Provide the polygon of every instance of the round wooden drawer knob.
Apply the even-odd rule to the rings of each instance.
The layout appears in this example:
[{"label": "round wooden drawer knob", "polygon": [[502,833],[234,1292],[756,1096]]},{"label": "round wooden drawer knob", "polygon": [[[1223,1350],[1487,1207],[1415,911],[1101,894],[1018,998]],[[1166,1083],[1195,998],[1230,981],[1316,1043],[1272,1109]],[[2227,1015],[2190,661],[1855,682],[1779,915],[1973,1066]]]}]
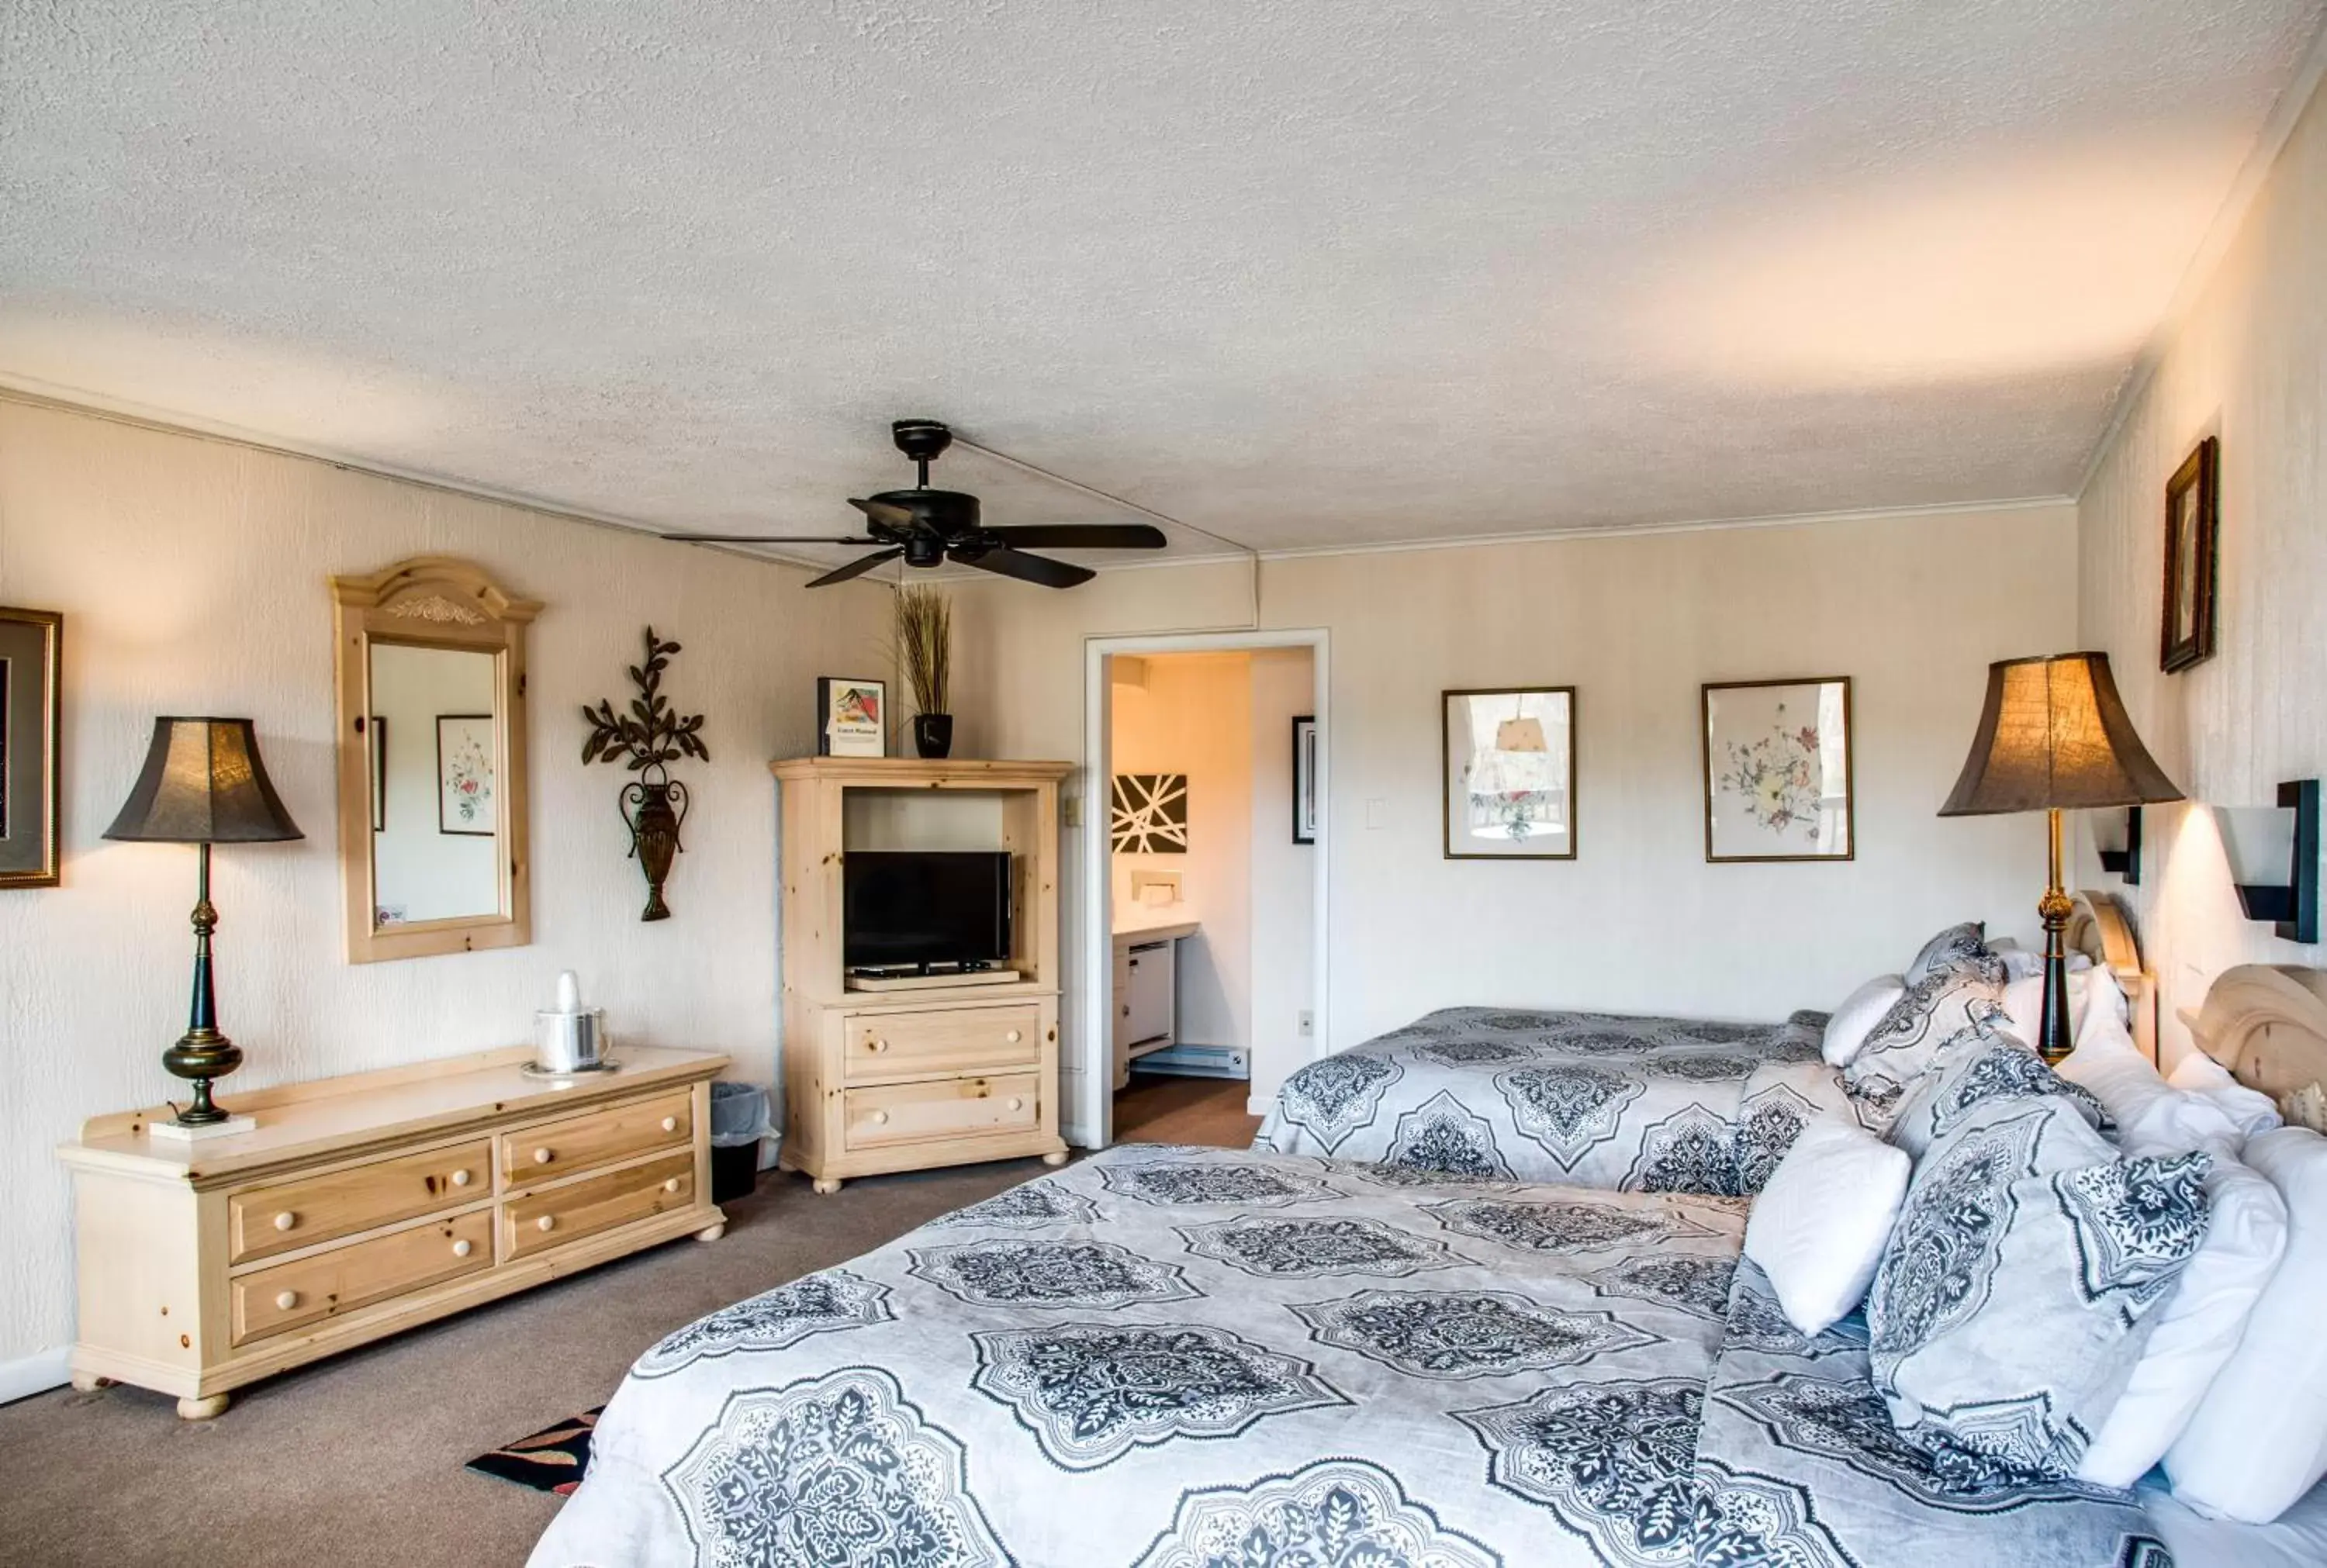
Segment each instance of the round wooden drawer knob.
[{"label": "round wooden drawer knob", "polygon": [[1014,1029],[1007,1031],[1005,1035],[1006,1042],[1014,1044],[1020,1042],[1022,1036],[1020,1030]]},{"label": "round wooden drawer knob", "polygon": [[1014,1112],[1023,1108],[1023,1102],[1022,1097],[1013,1097],[1008,1102],[1008,1109]]},{"label": "round wooden drawer knob", "polygon": [[876,1125],[887,1124],[890,1115],[884,1110],[875,1110],[871,1113],[870,1120]]},{"label": "round wooden drawer knob", "polygon": [[293,1212],[285,1211],[275,1215],[273,1222],[274,1227],[279,1231],[287,1232],[296,1225],[296,1216]]},{"label": "round wooden drawer knob", "polygon": [[466,1257],[472,1253],[472,1242],[464,1238],[454,1241],[452,1250],[455,1257]]},{"label": "round wooden drawer knob", "polygon": [[472,1174],[467,1169],[459,1169],[452,1172],[450,1178],[452,1185],[455,1187],[464,1187],[472,1181]]},{"label": "round wooden drawer knob", "polygon": [[667,1192],[675,1193],[679,1190],[681,1184],[680,1180],[675,1177],[667,1180],[663,1184],[663,1190]]},{"label": "round wooden drawer knob", "polygon": [[671,1133],[677,1130],[678,1124],[678,1119],[674,1116],[666,1116],[661,1119],[661,1130],[667,1133]]},{"label": "round wooden drawer knob", "polygon": [[279,1293],[275,1299],[275,1303],[279,1311],[291,1311],[298,1304],[299,1297],[295,1292],[285,1291]]},{"label": "round wooden drawer knob", "polygon": [[883,1039],[874,1039],[868,1042],[868,1050],[874,1053],[884,1052],[888,1048],[888,1042]]},{"label": "round wooden drawer knob", "polygon": [[547,1232],[553,1229],[556,1222],[553,1216],[544,1215],[537,1219],[537,1227],[539,1231]]},{"label": "round wooden drawer knob", "polygon": [[542,1147],[533,1151],[532,1159],[537,1164],[547,1164],[554,1159],[553,1152],[549,1148]]}]

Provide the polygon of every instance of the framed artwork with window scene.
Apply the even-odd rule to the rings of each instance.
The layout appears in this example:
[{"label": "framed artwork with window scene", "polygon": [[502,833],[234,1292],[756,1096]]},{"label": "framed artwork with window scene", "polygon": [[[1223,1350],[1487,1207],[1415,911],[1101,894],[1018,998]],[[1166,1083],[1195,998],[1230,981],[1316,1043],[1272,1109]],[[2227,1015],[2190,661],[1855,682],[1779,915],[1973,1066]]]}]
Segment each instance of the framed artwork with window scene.
[{"label": "framed artwork with window scene", "polygon": [[2215,649],[2216,570],[2219,538],[2219,439],[2210,436],[2201,443],[2169,480],[2166,489],[2161,668],[2167,674],[2187,669],[2211,657]]},{"label": "framed artwork with window scene", "polygon": [[1572,686],[1448,690],[1442,693],[1443,798],[1443,854],[1447,859],[1536,860],[1576,858],[1575,690]]},{"label": "framed artwork with window scene", "polygon": [[0,890],[56,887],[60,882],[59,833],[61,615],[57,612],[0,607]]},{"label": "framed artwork with window scene", "polygon": [[1851,860],[1855,854],[1851,680],[1841,676],[1771,681],[1707,683],[1701,687],[1704,756],[1706,859],[1708,863]]}]

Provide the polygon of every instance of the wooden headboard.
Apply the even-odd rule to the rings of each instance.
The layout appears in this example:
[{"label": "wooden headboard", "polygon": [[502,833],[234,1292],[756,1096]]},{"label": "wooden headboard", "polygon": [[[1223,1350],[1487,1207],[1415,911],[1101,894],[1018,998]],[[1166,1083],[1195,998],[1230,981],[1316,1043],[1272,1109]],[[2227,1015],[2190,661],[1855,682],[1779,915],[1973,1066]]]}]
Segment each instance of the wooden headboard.
[{"label": "wooden headboard", "polygon": [[2319,1127],[2327,1115],[2327,971],[2306,967],[2248,965],[2225,970],[2210,989],[2191,1028],[2199,1047],[2243,1083],[2274,1098],[2289,1122]]},{"label": "wooden headboard", "polygon": [[2085,954],[2098,966],[2108,967],[2126,997],[2134,1041],[2154,1064],[2157,1061],[2157,991],[2154,975],[2144,966],[2132,927],[2121,906],[2107,892],[2079,891],[2073,896],[2074,910],[2064,936],[2070,950]]}]

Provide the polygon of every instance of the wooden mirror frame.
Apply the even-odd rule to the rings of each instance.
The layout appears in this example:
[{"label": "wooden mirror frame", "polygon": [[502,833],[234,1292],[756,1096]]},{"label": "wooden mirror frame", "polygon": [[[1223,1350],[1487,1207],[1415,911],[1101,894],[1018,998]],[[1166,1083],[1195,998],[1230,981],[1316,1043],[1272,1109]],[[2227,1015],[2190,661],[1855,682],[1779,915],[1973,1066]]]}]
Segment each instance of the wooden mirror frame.
[{"label": "wooden mirror frame", "polygon": [[[422,555],[371,575],[332,577],[334,602],[339,838],[348,962],[363,963],[528,945],[530,939],[528,767],[526,740],[526,629],[541,609],[539,602],[512,598],[476,565],[455,557]],[[500,912],[377,928],[369,747],[364,726],[370,705],[370,647],[374,641],[492,653],[496,663],[496,745],[500,763],[496,833],[508,855]]]}]

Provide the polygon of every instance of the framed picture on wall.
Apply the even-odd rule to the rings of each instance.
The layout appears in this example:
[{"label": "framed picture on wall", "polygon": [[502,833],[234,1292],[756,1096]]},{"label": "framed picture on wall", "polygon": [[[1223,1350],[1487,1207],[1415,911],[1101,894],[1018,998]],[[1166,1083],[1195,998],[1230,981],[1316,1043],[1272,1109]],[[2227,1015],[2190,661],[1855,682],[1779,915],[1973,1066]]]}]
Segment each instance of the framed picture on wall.
[{"label": "framed picture on wall", "polygon": [[494,722],[491,714],[450,714],[436,717],[440,835],[492,837],[498,830],[498,788]]},{"label": "framed picture on wall", "polygon": [[2211,657],[2215,649],[2216,570],[2219,538],[2219,440],[2210,436],[2201,443],[2168,481],[2166,490],[2161,668],[2169,673],[2188,669]]},{"label": "framed picture on wall", "polygon": [[1110,831],[1112,849],[1118,854],[1187,854],[1189,849],[1189,798],[1187,775],[1176,773],[1122,774],[1114,776]]},{"label": "framed picture on wall", "polygon": [[1573,859],[1576,856],[1575,688],[1566,686],[1447,690],[1442,693],[1443,801],[1443,853],[1446,859]]},{"label": "framed picture on wall", "polygon": [[1850,679],[1835,677],[1772,681],[1708,683],[1702,687],[1706,858],[1709,863],[1851,860],[1855,854]]},{"label": "framed picture on wall", "polygon": [[1315,719],[1311,714],[1293,718],[1292,813],[1292,841],[1298,845],[1313,845],[1320,811],[1316,790],[1318,734]]},{"label": "framed picture on wall", "polygon": [[0,607],[0,889],[51,887],[59,884],[58,806],[60,787],[59,741],[61,710],[60,672],[61,616],[56,612]]},{"label": "framed picture on wall", "polygon": [[818,677],[818,755],[877,758],[885,756],[885,686],[882,681],[846,677]]}]

